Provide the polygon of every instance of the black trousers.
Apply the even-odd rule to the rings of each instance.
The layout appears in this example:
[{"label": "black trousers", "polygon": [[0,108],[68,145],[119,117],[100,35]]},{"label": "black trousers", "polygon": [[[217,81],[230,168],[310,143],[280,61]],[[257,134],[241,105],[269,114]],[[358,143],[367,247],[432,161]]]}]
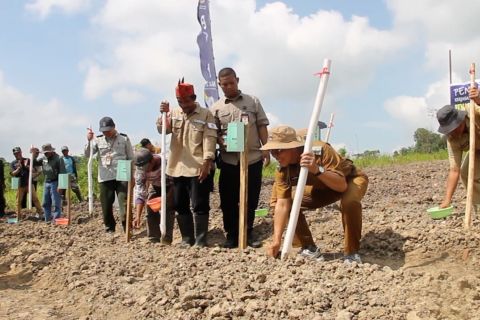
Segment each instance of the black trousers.
[{"label": "black trousers", "polygon": [[0,216],[3,216],[5,213],[6,202],[5,200],[4,193],[4,189],[2,185],[0,185]]},{"label": "black trousers", "polygon": [[[175,213],[172,207],[173,197],[173,189],[167,186],[166,191],[166,196],[167,200],[166,205],[166,234],[162,235],[160,230],[161,216],[161,212],[154,212],[148,205],[146,206],[147,218],[147,234],[149,238],[160,239],[161,235],[165,238],[169,238],[171,242],[173,231],[173,225],[175,217]],[[157,197],[161,197],[161,187],[155,186],[150,186],[148,194],[148,200]]]},{"label": "black trousers", "polygon": [[100,198],[102,210],[104,225],[111,230],[115,230],[116,223],[113,214],[113,204],[115,200],[115,192],[117,195],[119,206],[119,213],[121,222],[124,223],[126,222],[126,202],[128,187],[128,183],[126,182],[114,180],[104,181],[99,184],[100,188]]},{"label": "black trousers", "polygon": [[209,196],[211,189],[211,182],[214,176],[210,174],[202,183],[199,182],[198,177],[173,177],[174,189],[174,205],[175,211],[177,211],[179,215],[191,215],[192,213],[190,208],[193,207],[193,212],[197,215],[208,215],[210,210],[209,201]]},{"label": "black trousers", "polygon": [[[240,173],[240,165],[231,165],[226,163],[222,163],[219,179],[219,190],[221,203],[221,207],[223,214],[223,220],[225,232],[227,233],[227,238],[238,239],[239,223]],[[258,205],[262,180],[262,173],[263,161],[259,161],[248,166],[248,205],[247,228],[249,235],[253,229],[255,214],[255,210]]]}]

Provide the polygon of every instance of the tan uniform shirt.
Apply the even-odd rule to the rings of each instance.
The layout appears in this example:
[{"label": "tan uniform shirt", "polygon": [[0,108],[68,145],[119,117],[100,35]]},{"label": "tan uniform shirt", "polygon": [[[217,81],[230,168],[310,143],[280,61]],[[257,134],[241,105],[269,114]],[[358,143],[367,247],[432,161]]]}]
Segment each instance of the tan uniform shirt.
[{"label": "tan uniform shirt", "polygon": [[[212,113],[207,109],[202,107],[197,103],[195,110],[189,115],[185,114],[180,107],[171,111],[171,128],[167,129],[167,133],[172,133],[170,148],[170,153],[166,173],[173,177],[192,177],[199,176],[201,167],[206,159],[214,160],[215,155],[215,151],[217,135],[217,127]],[[157,124],[158,133],[161,133],[161,122]]]},{"label": "tan uniform shirt", "polygon": [[[225,142],[227,133],[228,123],[237,121],[241,121],[242,112],[248,114],[248,125],[247,129],[248,135],[247,147],[248,153],[248,163],[251,164],[262,160],[261,141],[258,132],[258,127],[263,126],[267,126],[269,122],[265,112],[258,98],[240,92],[240,93],[235,99],[229,99],[225,97],[217,101],[211,108],[211,110],[215,118],[218,129],[218,135],[224,137]],[[221,153],[222,161],[229,164],[234,165],[239,164],[240,157],[240,153],[236,152],[227,152],[222,148]]]},{"label": "tan uniform shirt", "polygon": [[[116,180],[118,160],[133,160],[133,149],[130,141],[127,135],[122,133],[118,133],[110,139],[103,135],[99,135],[93,140],[93,154],[97,154],[98,162],[98,181],[100,182]],[[90,151],[90,145],[88,142],[84,149],[84,154],[88,159]]]},{"label": "tan uniform shirt", "polygon": [[[323,142],[318,141],[314,143],[321,148],[320,154],[315,156],[317,165],[321,166],[327,171],[334,172],[346,178],[355,173],[354,166],[351,160],[343,158],[328,144]],[[275,174],[276,196],[280,199],[293,199],[293,190],[297,185],[300,172],[300,164],[296,164],[285,167],[280,167]],[[306,190],[318,189],[324,190],[329,188],[324,184],[315,176],[309,172],[307,176],[306,186]]]},{"label": "tan uniform shirt", "polygon": [[[469,133],[470,119],[467,113],[466,120],[466,128],[465,132],[460,136],[456,138],[454,137],[448,136],[447,141],[447,146],[449,161],[450,168],[460,168],[462,162],[463,152],[469,151]],[[476,145],[476,150],[480,150],[480,107],[475,106],[475,123]],[[466,111],[469,112],[470,105],[466,105]]]}]

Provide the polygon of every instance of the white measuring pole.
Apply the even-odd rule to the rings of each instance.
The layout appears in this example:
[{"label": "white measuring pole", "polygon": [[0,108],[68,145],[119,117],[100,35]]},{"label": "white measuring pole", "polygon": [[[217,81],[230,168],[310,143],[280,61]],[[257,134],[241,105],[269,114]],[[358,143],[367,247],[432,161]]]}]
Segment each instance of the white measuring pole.
[{"label": "white measuring pole", "polygon": [[325,141],[326,142],[328,143],[330,135],[331,129],[333,125],[334,113],[331,113],[330,120],[328,124],[328,128],[326,136]]},{"label": "white measuring pole", "polygon": [[[284,240],[283,247],[281,251],[281,259],[284,259],[288,254],[291,249],[293,237],[295,232],[300,209],[308,173],[308,169],[305,167],[301,167],[296,190],[292,207],[290,214],[288,225]],[[306,140],[304,148],[304,153],[311,152],[315,131],[320,113],[325,94],[325,90],[329,79],[331,60],[325,58],[322,70],[319,74],[320,76],[320,82],[316,97],[313,111],[308,128]]]},{"label": "white measuring pole", "polygon": [[31,145],[30,150],[30,164],[29,171],[28,190],[28,201],[27,206],[28,210],[31,210],[32,208],[32,197],[33,177],[33,145]]},{"label": "white measuring pole", "polygon": [[161,217],[160,230],[162,235],[166,235],[166,205],[167,201],[166,190],[166,153],[167,155],[166,148],[166,112],[162,112],[162,129],[161,152],[161,208]]},{"label": "white measuring pole", "polygon": [[[89,210],[89,214],[92,215],[93,213],[93,179],[92,175],[93,157],[93,137],[89,142],[89,152],[90,150],[87,168],[88,180],[88,199],[89,203],[88,206]],[[89,130],[91,131],[91,126]]]}]

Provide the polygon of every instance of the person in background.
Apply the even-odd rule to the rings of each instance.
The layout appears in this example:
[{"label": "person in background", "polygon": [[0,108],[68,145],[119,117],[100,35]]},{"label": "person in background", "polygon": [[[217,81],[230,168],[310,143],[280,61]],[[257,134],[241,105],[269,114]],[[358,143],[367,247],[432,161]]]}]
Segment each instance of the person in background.
[{"label": "person in background", "polygon": [[[70,182],[70,186],[71,190],[75,193],[79,202],[82,202],[83,200],[79,186],[77,182],[78,181],[78,177],[75,159],[71,156],[69,154],[69,150],[68,146],[64,146],[61,148],[63,163],[64,161],[66,171],[69,175]],[[64,198],[66,193],[64,189],[62,194]]]},{"label": "person in background", "polygon": [[152,154],[159,154],[161,150],[160,149],[159,147],[154,146],[148,138],[143,138],[140,142],[141,147],[144,148],[148,149]]},{"label": "person in background", "polygon": [[50,143],[42,145],[42,152],[44,156],[40,158],[34,158],[34,165],[42,164],[42,169],[45,179],[44,183],[43,202],[43,206],[45,217],[45,221],[49,223],[54,220],[60,218],[62,214],[61,197],[58,187],[58,182],[59,174],[63,174],[66,173],[64,163]]},{"label": "person in background", "polygon": [[5,211],[6,203],[4,195],[5,189],[4,167],[4,163],[2,159],[0,159],[0,218],[4,217],[5,215]]},{"label": "person in background", "polygon": [[[141,216],[145,205],[147,201],[154,198],[161,197],[161,163],[162,159],[159,155],[153,154],[146,148],[141,148],[134,153],[134,162],[136,167],[135,174],[135,185],[134,196],[136,207],[136,215],[133,222],[133,228],[139,228],[141,224]],[[160,230],[161,216],[160,211],[153,211],[147,204],[147,236],[151,242],[160,242],[169,245],[172,243],[173,235],[173,229],[175,214],[173,207],[173,182],[170,176],[166,176],[166,195],[167,199],[161,199],[166,202],[166,233],[162,235]]]},{"label": "person in background", "polygon": [[[116,224],[113,214],[113,204],[115,200],[115,194],[116,192],[119,204],[119,213],[122,226],[124,231],[126,230],[126,200],[128,188],[128,183],[123,181],[116,181],[118,160],[133,160],[133,149],[130,140],[126,134],[120,133],[116,130],[114,120],[109,117],[103,117],[99,123],[99,131],[103,133],[97,136],[95,140],[93,131],[89,130],[87,134],[87,141],[93,140],[93,153],[97,155],[98,160],[98,179],[100,186],[100,198],[104,223],[106,232],[111,233],[115,232]],[[90,153],[90,143],[86,144],[84,151],[85,156],[88,157]]]},{"label": "person in background", "polygon": [[[19,184],[17,192],[16,201],[17,203],[16,208],[16,213],[18,218],[21,212],[22,204],[22,200],[28,192],[29,171],[30,165],[30,160],[23,157],[21,147],[14,147],[12,151],[15,158],[15,160],[11,162],[10,167],[10,172],[11,176],[19,178]],[[36,209],[36,213],[39,218],[43,214],[43,210],[39,200],[36,193],[33,189],[32,192],[32,202]],[[33,183],[31,188],[34,188]]]}]

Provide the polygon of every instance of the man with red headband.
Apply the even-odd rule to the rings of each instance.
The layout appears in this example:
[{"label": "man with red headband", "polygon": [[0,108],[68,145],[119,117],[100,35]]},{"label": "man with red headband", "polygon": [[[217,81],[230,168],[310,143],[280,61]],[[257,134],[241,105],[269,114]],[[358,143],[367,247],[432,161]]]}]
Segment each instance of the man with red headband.
[{"label": "man with red headband", "polygon": [[[182,79],[176,88],[176,98],[180,107],[173,109],[170,114],[169,102],[165,101],[160,104],[160,112],[167,112],[167,134],[172,134],[170,146],[170,155],[167,167],[166,174],[173,177],[174,191],[174,207],[178,214],[177,220],[182,237],[182,246],[187,247],[194,244],[204,248],[207,244],[207,239],[209,212],[209,196],[213,183],[212,164],[214,159],[217,134],[213,116],[208,109],[203,108],[197,103],[193,85],[186,83]],[[161,116],[157,121],[158,133],[162,132]],[[194,217],[190,209],[190,202],[193,209]]]}]

